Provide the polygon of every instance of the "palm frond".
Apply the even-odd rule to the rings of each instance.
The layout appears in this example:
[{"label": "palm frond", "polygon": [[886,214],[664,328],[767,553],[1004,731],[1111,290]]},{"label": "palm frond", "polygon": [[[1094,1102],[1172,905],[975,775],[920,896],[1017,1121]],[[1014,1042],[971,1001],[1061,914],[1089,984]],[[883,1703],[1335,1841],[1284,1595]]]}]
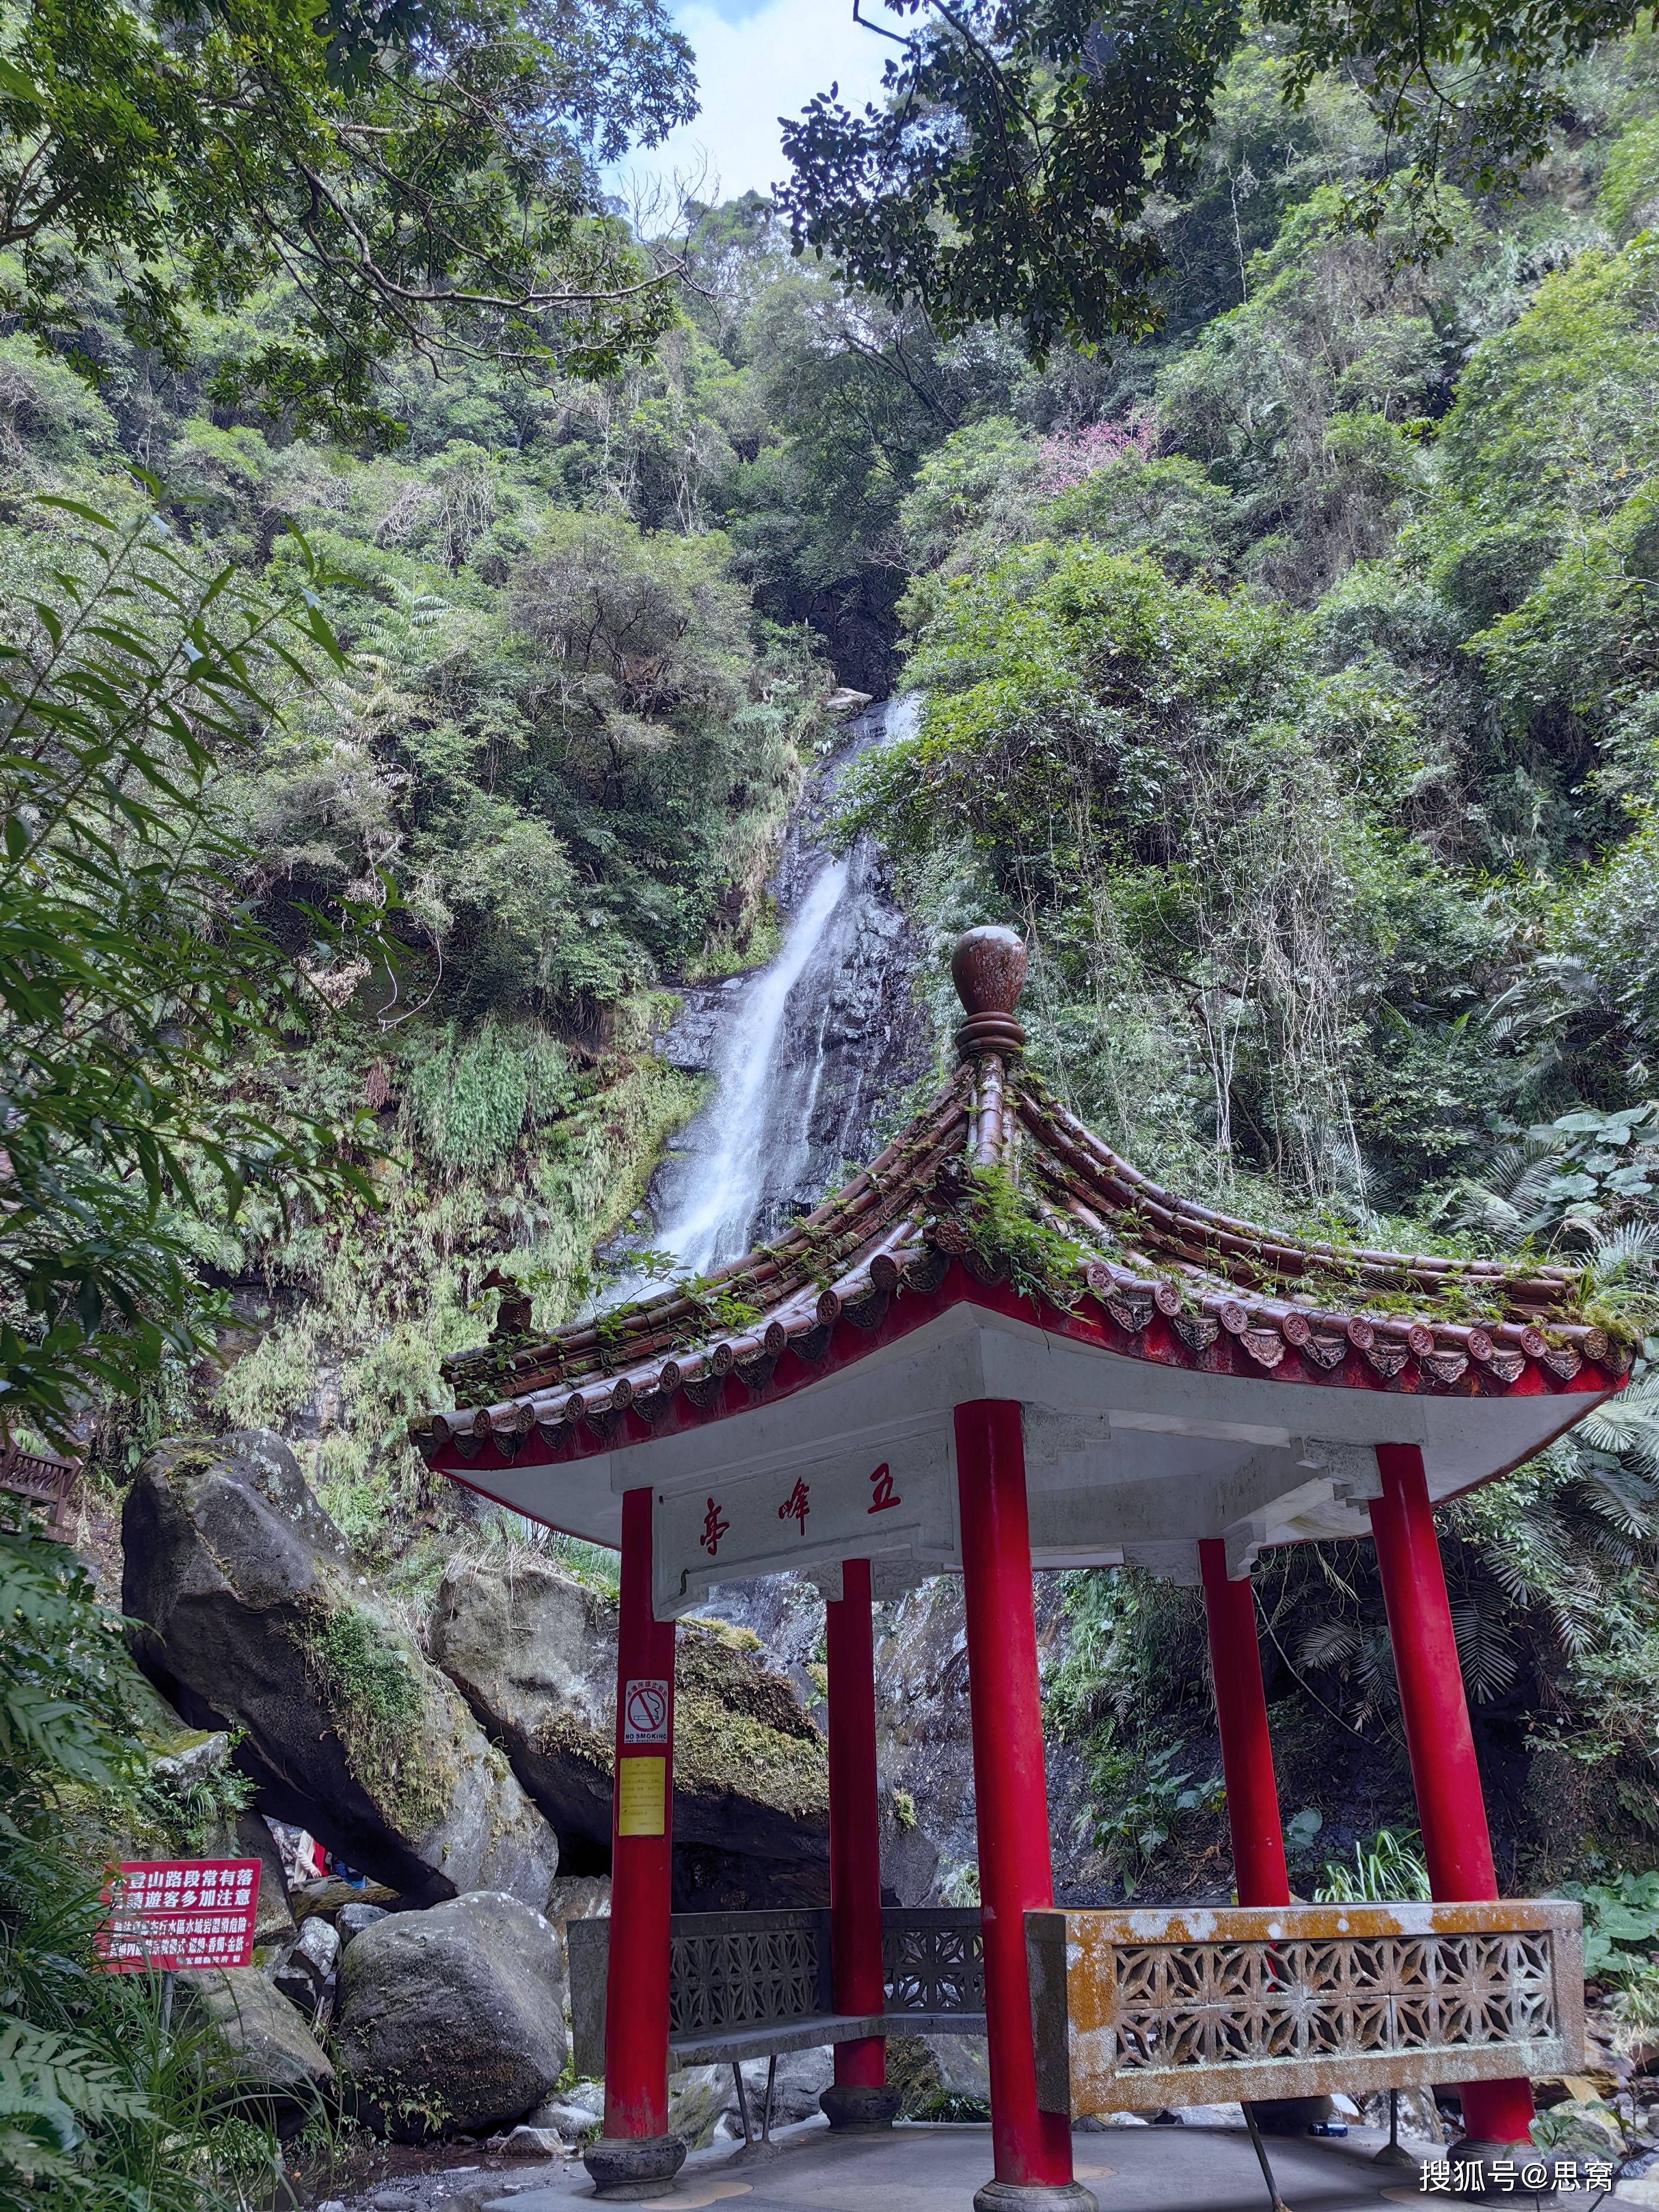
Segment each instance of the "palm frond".
[{"label": "palm frond", "polygon": [[1508,1626],[1496,1617],[1484,1592],[1478,1591],[1453,1602],[1450,1610],[1461,1668],[1468,1690],[1476,1704],[1489,1703],[1511,1686],[1518,1672],[1518,1659]]},{"label": "palm frond", "polygon": [[1362,1637],[1358,1624],[1331,1614],[1315,1622],[1300,1640],[1298,1656],[1302,1664],[1314,1670],[1322,1669],[1342,1664],[1359,1655]]},{"label": "palm frond", "polygon": [[[1626,1537],[1637,1541],[1653,1541],[1659,1529],[1659,1485],[1638,1468],[1626,1467],[1622,1462],[1585,1459],[1578,1484],[1586,1504]],[[1625,1564],[1632,1555],[1629,1543],[1619,1547]]]},{"label": "palm frond", "polygon": [[1659,1477],[1659,1370],[1647,1374],[1586,1414],[1571,1432],[1573,1441],[1617,1458],[1632,1460],[1638,1467]]}]

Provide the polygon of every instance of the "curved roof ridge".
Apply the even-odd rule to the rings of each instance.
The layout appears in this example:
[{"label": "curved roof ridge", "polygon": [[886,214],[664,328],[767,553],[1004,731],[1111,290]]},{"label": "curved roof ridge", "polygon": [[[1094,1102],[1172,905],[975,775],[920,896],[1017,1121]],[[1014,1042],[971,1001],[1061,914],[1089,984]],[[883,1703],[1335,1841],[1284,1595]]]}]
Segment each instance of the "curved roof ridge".
[{"label": "curved roof ridge", "polygon": [[1553,1299],[1572,1290],[1576,1276],[1559,1267],[1540,1263],[1518,1273],[1514,1262],[1469,1255],[1400,1253],[1304,1238],[1219,1212],[1159,1185],[1103,1142],[1029,1071],[1022,1071],[1017,1085],[1021,1116],[1040,1140],[1059,1135],[1088,1157],[1109,1180],[1124,1185],[1133,1206],[1146,1201],[1174,1225],[1193,1222],[1206,1234],[1254,1254],[1358,1273],[1384,1270],[1406,1280],[1432,1277],[1502,1285],[1514,1295],[1529,1285],[1547,1291]]}]

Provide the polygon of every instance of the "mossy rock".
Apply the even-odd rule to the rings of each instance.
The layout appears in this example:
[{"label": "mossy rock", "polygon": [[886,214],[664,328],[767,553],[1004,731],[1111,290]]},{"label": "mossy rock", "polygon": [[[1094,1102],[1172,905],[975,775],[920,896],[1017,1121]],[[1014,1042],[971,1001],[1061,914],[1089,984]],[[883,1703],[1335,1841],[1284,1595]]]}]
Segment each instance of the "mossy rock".
[{"label": "mossy rock", "polygon": [[556,1839],[477,1725],[458,1691],[349,1575],[341,1534],[310,1492],[289,1446],[266,1431],[243,1431],[205,1444],[198,1438],[161,1445],[140,1468],[124,1510],[124,1611],[138,1622],[134,1656],[190,1726],[243,1729],[235,1763],[256,1782],[261,1809],[307,1827],[340,1856],[416,1904],[489,1886],[539,1907],[557,1864]]},{"label": "mossy rock", "polygon": [[759,1661],[757,1643],[744,1644],[699,1624],[688,1624],[682,1632],[677,1662],[675,1733],[676,1794],[706,1799],[732,1797],[757,1800],[803,1825],[828,1824],[827,1743],[819,1729],[802,1709],[792,1682]]},{"label": "mossy rock", "polygon": [[[454,1562],[440,1592],[431,1631],[433,1656],[459,1686],[489,1736],[505,1748],[520,1782],[564,1837],[606,1850],[611,1842],[617,1619],[615,1603],[575,1579],[553,1559],[469,1558]],[[683,1623],[677,1644],[673,1836],[678,1855],[732,1863],[732,1894],[760,1902],[781,1869],[789,1869],[793,1902],[803,1869],[811,1889],[827,1862],[827,1746],[787,1676],[768,1666],[752,1632],[696,1618]],[[684,1886],[708,1898],[706,1882]]]}]

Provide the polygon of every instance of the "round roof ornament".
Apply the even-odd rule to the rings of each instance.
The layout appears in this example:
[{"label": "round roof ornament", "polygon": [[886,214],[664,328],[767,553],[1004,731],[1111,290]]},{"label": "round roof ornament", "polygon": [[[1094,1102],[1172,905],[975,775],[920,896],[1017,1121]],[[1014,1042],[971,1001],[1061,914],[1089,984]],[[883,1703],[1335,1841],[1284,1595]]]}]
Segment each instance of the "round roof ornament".
[{"label": "round roof ornament", "polygon": [[1026,1035],[1013,1013],[1029,969],[1025,945],[1015,930],[1001,926],[982,926],[968,931],[957,942],[951,969],[957,993],[969,1018],[955,1034],[958,1054],[963,1059],[1016,1054],[1024,1049]]}]

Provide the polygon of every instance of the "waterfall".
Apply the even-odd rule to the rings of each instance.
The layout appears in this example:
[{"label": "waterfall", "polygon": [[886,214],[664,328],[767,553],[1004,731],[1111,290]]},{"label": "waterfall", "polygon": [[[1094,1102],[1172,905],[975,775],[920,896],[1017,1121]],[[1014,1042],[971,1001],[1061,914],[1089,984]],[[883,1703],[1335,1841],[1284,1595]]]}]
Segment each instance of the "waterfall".
[{"label": "waterfall", "polygon": [[722,1043],[716,1095],[708,1115],[707,1145],[681,1197],[679,1212],[659,1232],[660,1248],[674,1255],[683,1271],[701,1276],[748,1249],[747,1230],[763,1200],[773,1132],[767,1106],[790,996],[814,955],[847,892],[848,863],[826,860],[815,875],[804,902],[791,920],[781,953],[739,998]]},{"label": "waterfall", "polygon": [[918,706],[907,697],[872,707],[851,726],[847,744],[811,780],[788,827],[775,889],[787,919],[781,950],[769,967],[719,987],[692,987],[663,1047],[674,1064],[713,1073],[715,1094],[673,1147],[652,1184],[653,1246],[674,1256],[676,1273],[706,1274],[735,1259],[817,1203],[842,1170],[862,1161],[878,1108],[899,1097],[924,1070],[924,1037],[909,989],[919,957],[912,930],[888,893],[876,850],[861,839],[844,858],[831,856],[824,843],[824,813],[844,770],[864,750],[913,731]]}]

